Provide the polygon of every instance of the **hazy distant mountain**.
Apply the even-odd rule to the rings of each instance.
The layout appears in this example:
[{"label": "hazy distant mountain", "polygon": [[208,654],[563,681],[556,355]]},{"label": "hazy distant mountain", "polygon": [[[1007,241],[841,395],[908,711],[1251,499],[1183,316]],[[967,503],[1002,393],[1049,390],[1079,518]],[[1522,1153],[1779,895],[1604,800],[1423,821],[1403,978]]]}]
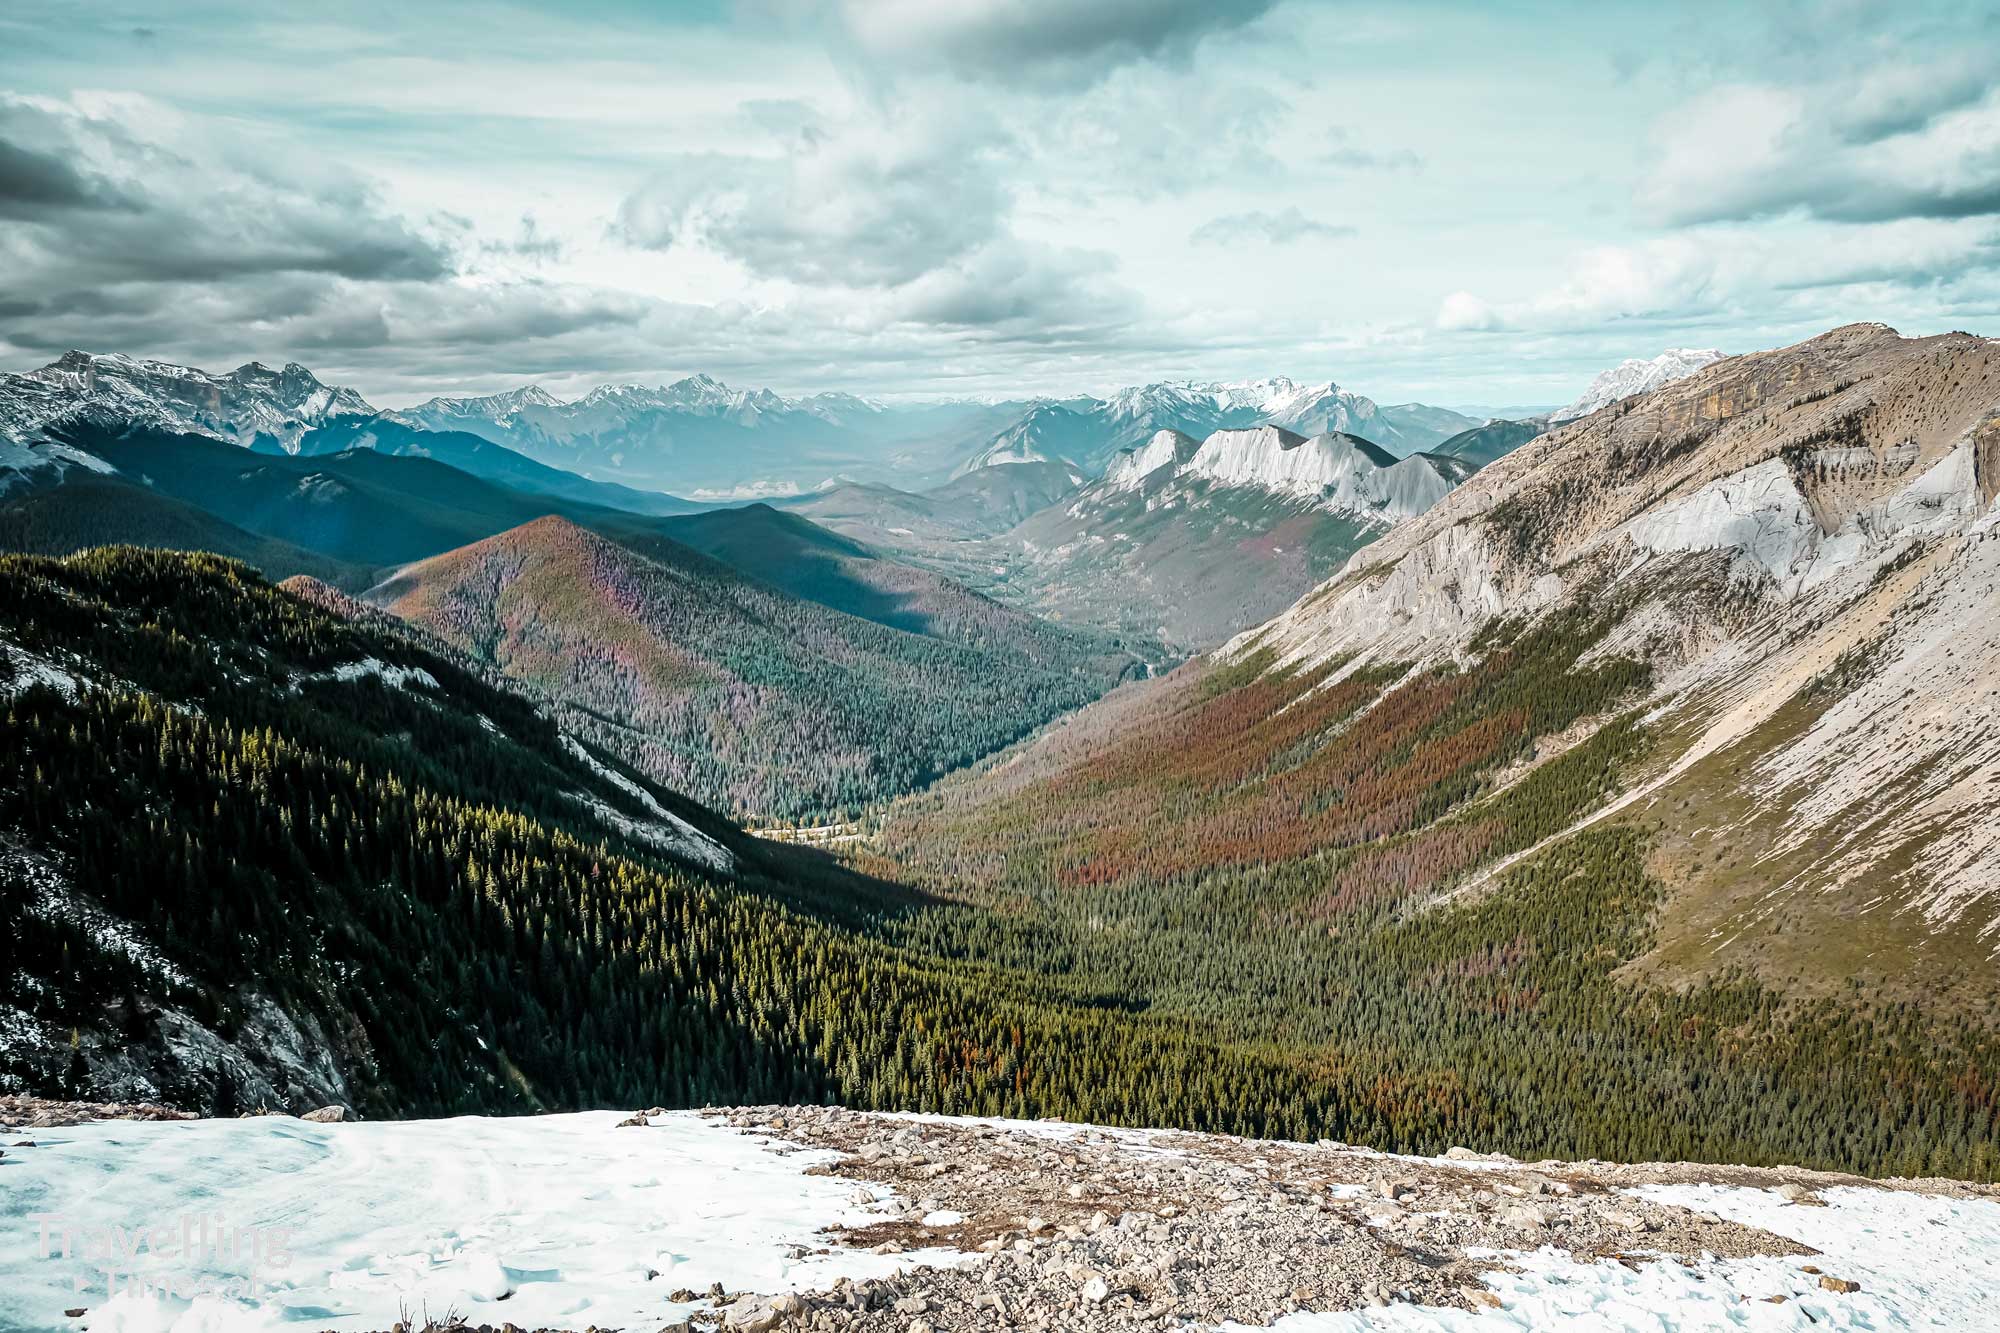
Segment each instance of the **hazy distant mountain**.
[{"label": "hazy distant mountain", "polygon": [[1010,579],[1027,605],[1067,620],[1115,625],[1158,638],[1179,652],[1202,650],[1279,611],[1339,568],[1356,549],[1432,506],[1475,470],[1464,460],[1419,453],[1400,459],[1365,438],[1328,431],[1308,439],[1278,426],[1216,431],[1201,441],[1168,429],[1116,457],[1104,477],[1073,497],[1027,519],[1005,539],[1023,555]]},{"label": "hazy distant mountain", "polygon": [[1034,405],[953,470],[954,478],[988,467],[1025,464],[1058,463],[1075,473],[1080,485],[1084,470],[1097,470],[1090,461],[1101,448],[1106,424],[1095,407],[1045,401]]},{"label": "hazy distant mountain", "polygon": [[1551,423],[1546,414],[1517,420],[1496,419],[1457,434],[1442,442],[1431,451],[1440,456],[1460,459],[1476,467],[1484,467],[1547,431]]},{"label": "hazy distant mountain", "polygon": [[477,398],[436,398],[391,415],[398,421],[421,429],[468,432],[580,475],[707,499],[804,491],[833,473],[857,473],[914,486],[940,481],[1017,409],[1017,405],[958,403],[889,407],[843,392],[788,398],[766,389],[737,389],[702,374],[661,386],[603,385],[569,402],[536,386]]},{"label": "hazy distant mountain", "polygon": [[1102,473],[1121,451],[1142,445],[1163,429],[1201,440],[1217,431],[1275,424],[1305,437],[1330,432],[1363,436],[1399,455],[1418,452],[1479,422],[1446,409],[1414,404],[1385,407],[1333,383],[1301,384],[1282,376],[1263,380],[1234,382],[1167,381],[1122,389],[1107,398],[1048,401],[1032,405],[962,465],[961,472],[997,462],[1043,458],[1070,462],[1092,475]]},{"label": "hazy distant mountain", "polygon": [[1631,358],[1597,375],[1579,398],[1551,414],[1551,420],[1558,422],[1580,418],[1629,396],[1650,391],[1686,377],[1723,358],[1723,353],[1714,349],[1670,349],[1651,359]]}]

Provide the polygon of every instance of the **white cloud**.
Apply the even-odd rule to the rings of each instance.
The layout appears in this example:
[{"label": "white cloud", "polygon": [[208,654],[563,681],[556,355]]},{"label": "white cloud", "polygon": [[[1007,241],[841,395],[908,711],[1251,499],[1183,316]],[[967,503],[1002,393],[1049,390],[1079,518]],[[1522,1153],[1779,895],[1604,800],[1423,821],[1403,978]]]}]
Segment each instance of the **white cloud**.
[{"label": "white cloud", "polygon": [[1276,211],[1258,210],[1221,216],[1199,226],[1189,234],[1190,243],[1204,245],[1288,245],[1303,241],[1346,239],[1358,234],[1353,226],[1325,222],[1309,217],[1295,205]]},{"label": "white cloud", "polygon": [[1946,274],[1976,281],[2000,267],[2000,224],[1983,219],[1911,219],[1868,225],[1800,223],[1783,230],[1737,225],[1694,228],[1631,245],[1593,247],[1577,255],[1563,280],[1527,299],[1491,303],[1466,291],[1445,299],[1435,322],[1443,330],[1582,330],[1635,319],[1686,319],[1776,308],[1797,293],[1817,293],[1835,323],[1855,316],[1840,311],[1845,289],[1882,284],[1921,284]]},{"label": "white cloud", "polygon": [[758,157],[709,154],[676,158],[622,204],[618,220],[626,237],[638,245],[705,244],[740,262],[754,274],[806,283],[861,287],[903,284],[971,252],[999,236],[1010,201],[994,166],[1001,146],[992,134],[971,127],[910,119],[848,125],[799,135],[782,153]]},{"label": "white cloud", "polygon": [[842,0],[837,12],[858,47],[877,62],[922,71],[945,69],[963,76],[1014,83],[1024,80],[1073,85],[1090,84],[1117,66],[1139,60],[1183,57],[1205,37],[1245,26],[1271,8],[1271,0],[979,0]]},{"label": "white cloud", "polygon": [[1761,218],[1793,211],[1835,221],[1873,222],[1904,218],[1953,218],[2000,214],[2000,90],[1968,105],[1955,91],[1928,104],[1895,90],[1834,88],[1805,90],[1741,85],[1709,93],[1663,121],[1657,132],[1660,160],[1639,186],[1639,202],[1654,216],[1670,224]]},{"label": "white cloud", "polygon": [[1456,291],[1443,299],[1435,319],[1436,326],[1442,330],[1465,331],[1490,330],[1500,327],[1498,317],[1488,303],[1468,291]]}]

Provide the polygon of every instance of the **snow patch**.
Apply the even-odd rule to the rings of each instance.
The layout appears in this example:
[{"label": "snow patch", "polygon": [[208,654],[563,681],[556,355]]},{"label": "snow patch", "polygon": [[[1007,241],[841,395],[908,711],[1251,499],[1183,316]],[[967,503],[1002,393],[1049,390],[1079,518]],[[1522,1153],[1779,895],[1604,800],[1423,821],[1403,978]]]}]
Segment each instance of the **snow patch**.
[{"label": "snow patch", "polygon": [[0,683],[0,694],[20,693],[36,685],[47,686],[73,702],[88,679],[77,675],[46,658],[14,645],[0,645],[12,667],[11,679]]},{"label": "snow patch", "polygon": [[387,664],[373,657],[354,662],[337,665],[322,677],[343,682],[351,682],[367,677],[378,678],[386,687],[404,689],[415,685],[434,690],[440,688],[436,679],[425,669]]},{"label": "snow patch", "polygon": [[[617,1128],[617,1112],[320,1125],[284,1117],[151,1123],[111,1122],[37,1133],[38,1148],[8,1155],[8,1188],[0,1197],[0,1327],[29,1333],[76,1328],[63,1309],[87,1305],[89,1333],[275,1333],[281,1329],[381,1330],[402,1316],[455,1310],[473,1325],[656,1328],[695,1308],[666,1299],[679,1287],[772,1293],[825,1288],[841,1276],[874,1279],[914,1265],[957,1261],[956,1251],[935,1249],[885,1257],[851,1250],[819,1255],[822,1227],[880,1220],[879,1207],[854,1206],[855,1181],[806,1173],[836,1157],[828,1151],[771,1152],[761,1142],[686,1112],[659,1117],[647,1128]],[[36,1214],[60,1213],[77,1229],[178,1227],[182,1218],[207,1216],[264,1248],[264,1262],[252,1255],[140,1253],[131,1268],[157,1284],[176,1281],[187,1296],[107,1295],[98,1262],[83,1257],[81,1235],[70,1259],[38,1255]],[[262,1292],[241,1290],[255,1276]]]},{"label": "snow patch", "polygon": [[585,794],[576,794],[576,799],[587,807],[603,823],[633,837],[727,874],[734,868],[733,854],[714,840],[662,806],[646,789],[598,761],[583,744],[566,734],[562,738],[566,749],[598,776],[639,801],[653,819],[651,823],[634,820],[599,799]]}]

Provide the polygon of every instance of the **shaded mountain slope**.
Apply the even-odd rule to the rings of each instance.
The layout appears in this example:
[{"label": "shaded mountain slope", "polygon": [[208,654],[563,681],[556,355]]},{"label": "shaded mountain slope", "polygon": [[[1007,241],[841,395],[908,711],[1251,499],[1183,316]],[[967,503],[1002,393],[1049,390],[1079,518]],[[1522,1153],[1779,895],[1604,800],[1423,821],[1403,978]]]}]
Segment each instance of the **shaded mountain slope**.
[{"label": "shaded mountain slope", "polygon": [[650,515],[683,514],[700,511],[704,506],[664,493],[591,480],[558,467],[549,466],[479,436],[467,432],[417,429],[385,416],[362,418],[342,417],[305,433],[291,452],[309,457],[362,448],[404,457],[429,458],[509,488],[605,508]]},{"label": "shaded mountain slope", "polygon": [[1476,467],[1487,466],[1547,431],[1550,424],[1546,417],[1525,420],[1495,420],[1459,433],[1438,444],[1431,452],[1441,456],[1459,459]]},{"label": "shaded mountain slope", "polygon": [[[1116,649],[987,598],[935,573],[884,558],[861,543],[764,504],[659,522],[657,532],[793,596],[882,625],[1011,656],[1039,667],[1071,668],[1092,661],[1114,679],[1126,660]],[[613,529],[608,533],[641,554],[651,553],[647,537]]]},{"label": "shaded mountain slope", "polygon": [[75,443],[158,492],[179,498],[249,531],[290,541],[344,561],[381,566],[422,558],[537,518],[556,508],[579,518],[607,518],[619,511],[527,493],[486,481],[439,461],[355,449],[321,457],[260,454],[202,438],[135,433],[116,437],[75,437]]},{"label": "shaded mountain slope", "polygon": [[1039,667],[1021,657],[900,631],[794,599],[664,539],[640,553],[554,516],[405,568],[371,592],[367,599],[597,716],[622,754],[659,779],[706,800],[767,818],[822,813],[912,788],[997,748],[1058,713],[1095,697],[1118,673],[1102,662]]},{"label": "shaded mountain slope", "polygon": [[77,474],[60,482],[16,489],[0,496],[0,550],[57,557],[95,546],[126,544],[161,549],[211,552],[246,562],[274,580],[302,573],[357,592],[374,581],[374,566],[343,561],[287,542],[244,530],[192,504],[113,475]]}]

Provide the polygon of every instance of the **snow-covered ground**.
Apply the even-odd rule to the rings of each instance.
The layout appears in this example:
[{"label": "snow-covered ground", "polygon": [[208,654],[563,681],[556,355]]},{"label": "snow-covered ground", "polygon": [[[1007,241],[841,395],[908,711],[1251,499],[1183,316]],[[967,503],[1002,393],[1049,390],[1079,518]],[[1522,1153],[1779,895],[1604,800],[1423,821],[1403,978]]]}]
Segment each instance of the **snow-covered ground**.
[{"label": "snow-covered ground", "polygon": [[[692,1308],[668,1298],[678,1288],[783,1293],[960,1259],[946,1249],[887,1255],[823,1249],[822,1227],[888,1217],[886,1189],[804,1172],[835,1153],[792,1148],[683,1112],[641,1128],[619,1128],[613,1112],[524,1118],[318,1125],[285,1118],[96,1125],[34,1132],[34,1148],[7,1147],[0,1169],[0,1330],[88,1329],[92,1333],[247,1333],[274,1328],[360,1330],[452,1311],[476,1323],[656,1329]],[[1811,1330],[1992,1329],[2000,1262],[2000,1203],[1868,1188],[1827,1187],[1823,1207],[1788,1203],[1776,1190],[1718,1185],[1649,1185],[1629,1192],[1762,1228],[1815,1248],[1821,1255],[1678,1262],[1580,1262],[1556,1251],[1498,1254],[1487,1282],[1502,1304],[1478,1311],[1409,1305],[1287,1316],[1276,1325],[1290,1333],[1357,1333],[1361,1330]],[[165,1287],[204,1288],[204,1296],[107,1294],[107,1266]],[[1076,1134],[1076,1127],[983,1121],[1025,1139]],[[1860,1284],[1856,1292],[1822,1291],[1807,1265]],[[1131,1151],[1174,1155],[1136,1131],[1115,1132]],[[940,1212],[925,1225],[964,1220]]]},{"label": "snow-covered ground", "polygon": [[[401,1315],[460,1313],[474,1323],[656,1329],[690,1309],[667,1300],[676,1288],[778,1291],[827,1287],[839,1276],[878,1276],[943,1253],[803,1255],[825,1224],[868,1220],[852,1181],[803,1173],[830,1152],[783,1153],[690,1114],[675,1114],[650,1129],[615,1128],[620,1115],[608,1113],[320,1125],[283,1117],[150,1123],[116,1122],[33,1132],[35,1148],[13,1148],[21,1134],[0,1137],[0,1328],[13,1333],[84,1328],[93,1333],[236,1333],[273,1329],[385,1329]],[[132,1294],[132,1275],[192,1296]],[[106,1266],[119,1268],[118,1294],[107,1294]],[[244,1299],[243,1283],[260,1282],[262,1297]]]}]

